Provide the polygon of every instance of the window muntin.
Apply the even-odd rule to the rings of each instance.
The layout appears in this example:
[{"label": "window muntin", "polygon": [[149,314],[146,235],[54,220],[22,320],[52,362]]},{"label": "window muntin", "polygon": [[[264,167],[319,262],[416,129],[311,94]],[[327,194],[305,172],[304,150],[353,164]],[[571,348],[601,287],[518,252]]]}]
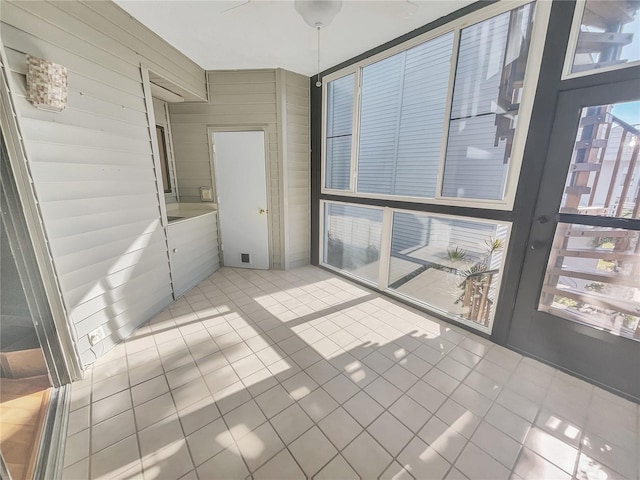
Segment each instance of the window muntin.
[{"label": "window muntin", "polygon": [[448,89],[448,83],[454,36],[453,31],[432,40],[362,68],[362,80],[357,185],[357,192],[417,197],[435,197]]},{"label": "window muntin", "polygon": [[579,30],[570,54],[570,60],[569,74],[578,75],[588,73],[595,73],[636,64],[640,61],[640,6],[635,2],[625,0],[613,2],[609,0],[589,0],[578,3],[580,18],[579,25],[573,25]]},{"label": "window muntin", "polygon": [[326,160],[325,183],[325,188],[340,190],[350,190],[353,110],[355,75],[351,74],[328,83],[327,88]]},{"label": "window muntin", "polygon": [[[413,177],[409,179],[399,179],[396,161],[390,153],[395,151],[388,134],[381,136],[369,135],[373,148],[366,153],[368,132],[361,121],[361,110],[366,109],[366,74],[369,67],[388,59],[391,66],[394,56],[374,56],[371,62],[362,62],[348,68],[355,73],[357,83],[355,91],[360,93],[356,99],[356,109],[354,113],[354,136],[352,140],[351,171],[356,177],[350,188],[335,193],[360,197],[399,199],[424,203],[448,204],[482,206],[486,208],[507,209],[511,206],[515,190],[511,184],[517,179],[523,147],[521,139],[525,138],[537,75],[537,68],[531,68],[529,74],[531,86],[523,89],[524,66],[528,61],[528,44],[533,34],[533,16],[535,10],[540,10],[540,28],[536,28],[536,39],[543,40],[550,8],[547,4],[523,3],[517,9],[505,11],[497,5],[483,10],[485,19],[467,27],[464,19],[433,31],[431,39],[421,44],[416,38],[408,48],[396,47],[391,51],[403,53],[444,36],[448,26],[454,36],[453,49],[450,62],[451,72],[458,70],[458,48],[460,33],[470,28],[499,18],[508,28],[500,39],[487,39],[489,46],[501,40],[502,48],[492,47],[498,54],[498,62],[492,60],[494,66],[505,62],[509,68],[498,73],[498,86],[509,73],[511,79],[520,75],[522,79],[511,83],[512,87],[508,96],[501,92],[502,96],[511,100],[509,106],[517,108],[522,100],[526,99],[525,116],[519,123],[523,131],[514,135],[518,111],[505,112],[494,99],[489,114],[494,115],[493,121],[498,123],[489,139],[478,146],[470,145],[470,153],[477,156],[481,148],[490,148],[491,159],[503,158],[502,164],[494,163],[492,171],[498,170],[497,179],[499,186],[486,193],[476,193],[473,198],[464,193],[466,185],[457,185],[461,179],[454,174],[469,163],[468,158],[449,158],[448,185],[444,188],[445,155],[447,146],[447,137],[451,128],[451,118],[457,119],[453,103],[454,76],[450,73],[446,78],[447,98],[445,106],[445,116],[437,133],[443,140],[438,151],[438,164],[426,175],[412,175],[421,170],[427,171],[419,156],[413,155],[414,165],[409,164],[406,175]],[[509,162],[515,136],[517,162]],[[475,115],[483,104],[479,103],[465,110]],[[540,61],[541,55],[534,52],[530,61],[536,64]],[[388,165],[381,167],[381,157],[391,158]],[[396,187],[405,180],[409,186],[403,190]],[[338,73],[329,77],[328,86],[338,78]],[[367,168],[373,164],[377,160],[379,169]],[[383,148],[375,149],[375,142],[387,149],[385,153]],[[329,169],[328,162],[324,161],[324,172]],[[399,136],[394,139],[396,144],[401,144]],[[491,12],[504,12],[491,17]],[[463,106],[461,99],[456,108]],[[373,178],[377,171],[380,178]]]}]

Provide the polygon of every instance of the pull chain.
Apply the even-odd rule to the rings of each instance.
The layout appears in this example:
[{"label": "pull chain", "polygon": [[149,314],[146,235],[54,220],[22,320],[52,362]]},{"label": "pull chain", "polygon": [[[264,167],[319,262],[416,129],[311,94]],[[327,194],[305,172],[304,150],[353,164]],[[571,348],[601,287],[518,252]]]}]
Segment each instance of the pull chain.
[{"label": "pull chain", "polygon": [[317,25],[316,30],[317,28],[317,78],[316,87],[320,87],[322,86],[322,82],[320,80],[320,31],[321,27]]}]

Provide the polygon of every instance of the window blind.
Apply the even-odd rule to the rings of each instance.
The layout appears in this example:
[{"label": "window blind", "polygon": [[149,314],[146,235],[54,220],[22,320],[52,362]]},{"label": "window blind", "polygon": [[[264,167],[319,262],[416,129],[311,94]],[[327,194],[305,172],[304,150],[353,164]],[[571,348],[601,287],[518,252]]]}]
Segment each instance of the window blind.
[{"label": "window blind", "polygon": [[453,38],[452,32],[362,68],[362,81],[357,192],[426,197],[435,197],[439,157],[442,138]]}]

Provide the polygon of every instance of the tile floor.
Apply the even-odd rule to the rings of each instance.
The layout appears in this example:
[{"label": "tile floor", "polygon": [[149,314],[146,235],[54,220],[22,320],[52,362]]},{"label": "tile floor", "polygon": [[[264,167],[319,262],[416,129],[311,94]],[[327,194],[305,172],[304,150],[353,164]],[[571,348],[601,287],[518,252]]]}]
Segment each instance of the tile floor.
[{"label": "tile floor", "polygon": [[314,267],[307,267],[287,272],[220,269],[97,362],[83,381],[74,384],[63,478],[228,479],[360,478],[429,479],[639,479],[639,406],[572,377]]}]

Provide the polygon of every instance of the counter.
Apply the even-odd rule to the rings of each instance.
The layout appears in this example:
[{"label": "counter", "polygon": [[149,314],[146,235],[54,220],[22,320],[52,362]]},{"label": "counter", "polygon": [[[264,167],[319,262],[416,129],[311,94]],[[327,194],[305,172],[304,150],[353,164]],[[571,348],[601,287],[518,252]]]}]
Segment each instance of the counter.
[{"label": "counter", "polygon": [[208,213],[217,212],[217,204],[213,203],[175,203],[166,205],[168,222],[171,224],[177,222],[200,216]]}]

